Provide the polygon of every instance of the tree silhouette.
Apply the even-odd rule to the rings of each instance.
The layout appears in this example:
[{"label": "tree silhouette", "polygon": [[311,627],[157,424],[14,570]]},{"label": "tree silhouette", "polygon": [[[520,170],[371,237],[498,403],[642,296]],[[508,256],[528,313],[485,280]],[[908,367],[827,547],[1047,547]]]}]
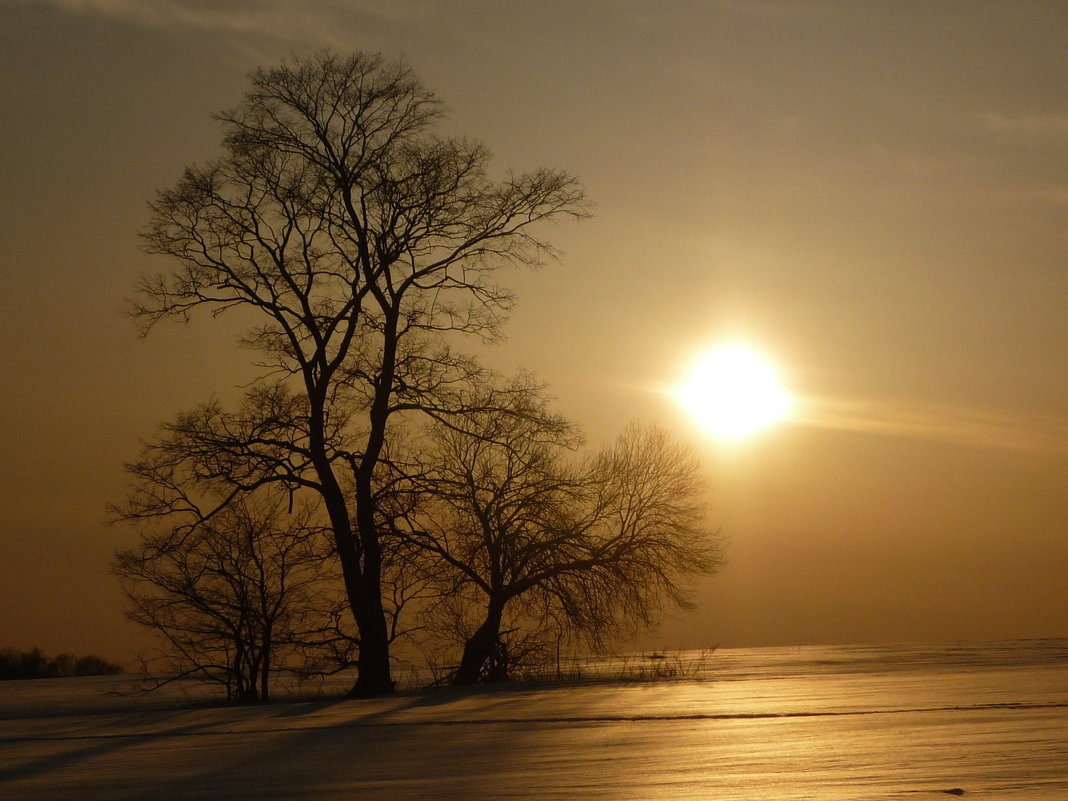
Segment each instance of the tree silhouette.
[{"label": "tree silhouette", "polygon": [[[159,634],[163,644],[144,660],[146,672],[167,678],[148,677],[150,689],[179,677],[196,676],[224,686],[228,701],[269,701],[271,672],[302,667],[309,658],[339,660],[353,641],[339,629],[338,619],[343,606],[331,568],[330,541],[322,527],[316,524],[315,503],[304,502],[291,512],[286,494],[270,487],[235,499],[206,519],[190,482],[175,482],[143,474],[141,482],[118,517],[136,524],[142,537],[137,547],[117,552],[112,570],[119,577],[130,604],[129,618]],[[208,509],[218,505],[217,497],[208,501]]]},{"label": "tree silhouette", "polygon": [[664,604],[689,606],[685,579],[714,571],[721,561],[714,536],[705,527],[701,483],[694,458],[659,430],[629,429],[593,459],[579,463],[570,451],[579,443],[574,427],[547,409],[532,387],[512,394],[508,410],[467,415],[464,426],[436,426],[420,485],[420,498],[404,520],[414,549],[430,556],[431,565],[444,565],[436,574],[443,602],[433,612],[451,617],[451,627],[465,636],[454,681],[467,684],[486,676],[504,678],[509,660],[501,626],[521,636],[550,623],[550,627],[599,647],[606,638],[653,624]]},{"label": "tree silhouette", "polygon": [[9,647],[0,648],[0,680],[15,680],[80,676],[114,675],[122,672],[122,666],[92,654],[81,656],[65,653],[61,653],[54,657],[48,657],[37,648],[22,652]]},{"label": "tree silhouette", "polygon": [[570,175],[545,169],[491,179],[486,148],[470,140],[435,137],[430,129],[443,115],[442,105],[404,65],[361,53],[346,57],[323,53],[254,72],[251,89],[240,106],[217,116],[224,128],[223,155],[208,165],[189,167],[175,187],[158,193],[144,237],[149,251],[172,258],[173,270],[141,281],[131,310],[148,328],[164,318],[186,319],[199,307],[217,314],[240,307],[255,314],[243,341],[260,352],[265,376],[282,382],[261,389],[265,415],[233,430],[210,428],[220,420],[202,420],[207,436],[237,470],[225,478],[237,493],[274,481],[315,490],[323,501],[360,643],[356,695],[391,692],[389,644],[391,634],[383,601],[384,554],[375,479],[399,414],[422,411],[439,417],[464,411],[454,388],[479,377],[481,368],[452,349],[458,335],[495,338],[512,295],[491,280],[500,265],[537,263],[552,250],[531,231],[538,223],[562,216],[584,216],[582,190]]}]

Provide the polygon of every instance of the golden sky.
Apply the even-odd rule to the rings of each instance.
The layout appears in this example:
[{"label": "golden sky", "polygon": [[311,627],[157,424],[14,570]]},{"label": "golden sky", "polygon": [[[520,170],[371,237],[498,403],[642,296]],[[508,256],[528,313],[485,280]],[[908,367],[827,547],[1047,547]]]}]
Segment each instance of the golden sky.
[{"label": "golden sky", "polygon": [[[708,470],[714,519],[729,542],[728,567],[698,589],[699,611],[668,623],[650,643],[671,647],[1068,636],[1068,110],[1068,5],[1058,1],[589,0],[583,2],[284,0],[5,0],[0,6],[1,175],[0,414],[0,644],[129,656],[134,636],[106,564],[130,533],[104,526],[104,504],[123,493],[122,465],[161,421],[214,395],[224,399],[253,374],[228,322],[199,320],[140,339],[120,308],[138,274],[164,268],[140,252],[136,237],[154,190],[173,184],[186,164],[214,156],[220,133],[209,114],[239,102],[250,69],[325,46],[403,56],[452,109],[447,131],[484,139],[503,168],[559,167],[580,175],[595,206],[593,219],[548,231],[563,257],[539,271],[506,276],[521,299],[503,343],[485,357],[503,371],[525,366],[550,384],[560,406],[599,445],[632,420],[661,424],[696,447]],[[667,392],[713,344],[746,341],[770,358],[797,401],[790,420],[729,444],[707,436]]]}]

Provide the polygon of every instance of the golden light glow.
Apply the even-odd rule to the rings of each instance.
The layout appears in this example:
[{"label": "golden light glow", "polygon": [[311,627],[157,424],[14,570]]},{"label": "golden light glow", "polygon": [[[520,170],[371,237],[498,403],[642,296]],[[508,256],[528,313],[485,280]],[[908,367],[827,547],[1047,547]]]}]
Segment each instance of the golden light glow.
[{"label": "golden light glow", "polygon": [[676,393],[678,399],[704,428],[716,436],[729,439],[741,438],[784,418],[790,405],[789,398],[771,367],[760,355],[742,345],[731,345],[717,348],[701,361]]}]

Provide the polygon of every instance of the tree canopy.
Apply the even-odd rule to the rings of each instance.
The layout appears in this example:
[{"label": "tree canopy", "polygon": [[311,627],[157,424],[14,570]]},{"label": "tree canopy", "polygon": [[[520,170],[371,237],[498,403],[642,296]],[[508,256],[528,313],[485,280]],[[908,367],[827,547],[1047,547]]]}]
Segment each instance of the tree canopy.
[{"label": "tree canopy", "polygon": [[[420,496],[405,519],[405,533],[416,553],[431,559],[441,596],[450,600],[438,609],[453,621],[442,630],[455,632],[464,643],[454,680],[469,684],[484,675],[504,676],[517,651],[531,648],[538,635],[581,640],[598,647],[607,639],[654,623],[663,604],[688,607],[688,579],[716,571],[722,559],[714,535],[705,525],[704,489],[695,459],[658,429],[630,428],[593,458],[579,459],[574,452],[579,440],[576,427],[550,411],[533,386],[512,392],[507,410],[469,414],[461,427],[435,426],[430,435],[432,445],[424,457],[426,468],[416,482]],[[516,636],[510,646],[501,633],[504,629]]]},{"label": "tree canopy", "polygon": [[491,177],[487,148],[471,140],[436,136],[431,128],[443,117],[443,105],[404,64],[361,53],[345,57],[325,52],[256,71],[243,103],[217,116],[223,127],[223,155],[209,163],[188,168],[174,188],[158,192],[144,236],[147,250],[170,258],[172,270],[142,280],[130,309],[147,330],[164,318],[188,319],[199,307],[218,315],[239,307],[255,313],[243,341],[260,352],[264,381],[282,379],[285,388],[264,384],[258,399],[268,404],[263,418],[232,429],[203,418],[200,435],[227,454],[228,466],[218,473],[241,492],[270,481],[310,488],[322,497],[361,642],[355,693],[390,692],[389,632],[382,604],[383,551],[376,511],[375,477],[397,413],[415,411],[441,416],[463,412],[454,388],[477,377],[482,368],[456,351],[457,337],[496,338],[513,296],[492,279],[498,268],[510,264],[536,264],[553,250],[533,229],[544,220],[586,215],[582,189],[573,176],[549,169]]},{"label": "tree canopy", "polygon": [[[554,251],[542,235],[544,223],[588,214],[582,188],[574,176],[553,169],[491,174],[487,149],[475,140],[435,135],[445,107],[404,64],[373,55],[320,53],[256,71],[243,103],[216,116],[224,130],[220,157],[188,168],[174,186],[157,193],[143,237],[148,252],[168,258],[169,270],[142,279],[130,307],[146,334],[160,321],[243,311],[243,344],[252,349],[261,372],[234,409],[210,401],[164,425],[129,469],[135,484],[117,514],[142,528],[142,547],[119,553],[116,564],[139,620],[169,637],[170,653],[223,678],[238,696],[266,696],[273,648],[323,641],[323,577],[337,574],[355,632],[338,638],[358,646],[355,695],[391,692],[391,645],[404,634],[402,611],[431,632],[449,617],[463,645],[455,680],[475,681],[493,664],[507,670],[504,620],[534,637],[533,619],[599,646],[607,636],[653,622],[663,604],[687,605],[687,580],[717,568],[720,556],[704,523],[696,463],[658,431],[632,429],[594,458],[577,459],[578,427],[552,412],[532,378],[503,381],[464,352],[464,342],[497,340],[514,298],[496,277],[503,266],[537,265]],[[302,623],[301,609],[321,611]]]}]

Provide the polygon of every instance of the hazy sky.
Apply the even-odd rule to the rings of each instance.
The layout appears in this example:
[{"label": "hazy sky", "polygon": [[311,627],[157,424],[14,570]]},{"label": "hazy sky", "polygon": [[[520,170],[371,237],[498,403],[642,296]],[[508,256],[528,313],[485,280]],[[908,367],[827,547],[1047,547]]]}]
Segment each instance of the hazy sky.
[{"label": "hazy sky", "polygon": [[[768,0],[451,0],[0,0],[0,263],[4,290],[0,295],[0,644],[129,657],[135,637],[107,562],[131,532],[105,526],[105,503],[123,496],[122,467],[161,421],[214,395],[225,399],[253,375],[228,323],[203,319],[140,339],[120,308],[137,275],[167,267],[141,253],[136,236],[154,190],[174,184],[184,166],[216,154],[220,131],[209,114],[239,102],[252,68],[325,46],[403,56],[452,109],[446,130],[483,139],[503,168],[560,167],[579,174],[596,206],[593,220],[555,226],[548,237],[564,251],[561,262],[507,278],[521,299],[504,343],[486,357],[504,371],[524,366],[549,383],[562,411],[581,423],[596,446],[632,420],[660,424],[696,445],[710,478],[713,518],[729,541],[727,568],[700,588],[698,613],[670,622],[649,643],[677,647],[1068,635],[1068,3],[1019,0],[776,2]],[[701,433],[668,393],[705,349],[727,339],[747,341],[773,359],[798,398],[794,420],[726,446]]]}]

